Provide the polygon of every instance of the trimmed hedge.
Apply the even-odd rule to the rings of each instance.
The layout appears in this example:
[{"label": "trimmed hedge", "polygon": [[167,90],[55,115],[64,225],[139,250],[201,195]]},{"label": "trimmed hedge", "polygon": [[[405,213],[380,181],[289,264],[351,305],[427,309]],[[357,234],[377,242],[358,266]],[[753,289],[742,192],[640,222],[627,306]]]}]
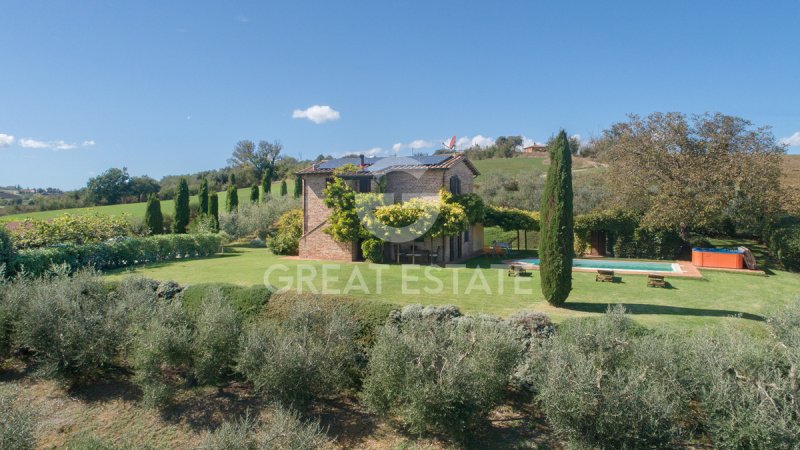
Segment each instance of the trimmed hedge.
[{"label": "trimmed hedge", "polygon": [[267,287],[260,285],[245,287],[227,283],[202,283],[189,286],[184,290],[182,297],[182,304],[187,311],[194,314],[200,312],[204,299],[210,295],[214,291],[219,290],[223,296],[228,302],[244,319],[249,318],[257,314],[263,309],[270,299],[271,292]]},{"label": "trimmed hedge", "polygon": [[210,256],[218,252],[221,246],[221,237],[213,234],[193,234],[191,235],[161,235],[146,237],[131,237],[114,239],[100,243],[79,245],[71,244],[20,251],[13,260],[12,271],[37,276],[44,274],[54,265],[66,265],[73,271],[86,267],[91,267],[97,270],[104,270],[130,266],[137,264],[149,263],[184,258]]},{"label": "trimmed hedge", "polygon": [[0,279],[5,275],[5,271],[10,269],[11,263],[15,255],[15,250],[9,234],[3,226],[0,226]]}]

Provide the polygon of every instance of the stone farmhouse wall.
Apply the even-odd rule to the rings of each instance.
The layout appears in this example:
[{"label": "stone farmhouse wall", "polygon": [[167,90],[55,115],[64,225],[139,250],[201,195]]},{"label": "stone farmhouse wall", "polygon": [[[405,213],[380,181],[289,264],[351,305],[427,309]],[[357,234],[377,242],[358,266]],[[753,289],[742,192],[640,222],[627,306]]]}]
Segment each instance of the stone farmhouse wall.
[{"label": "stone farmhouse wall", "polygon": [[[303,185],[304,214],[303,221],[303,235],[299,244],[299,256],[303,258],[345,261],[355,261],[359,252],[355,243],[340,243],[335,241],[324,231],[330,211],[322,202],[323,196],[322,192],[330,175],[326,174],[305,174]],[[451,176],[459,176],[462,194],[473,192],[474,186],[473,174],[463,161],[459,161],[455,166],[445,170],[425,170],[388,173],[386,183],[386,193],[395,193],[395,201],[407,200],[412,197],[437,198],[440,188],[449,189]],[[479,224],[472,224],[468,235],[462,235],[462,259],[479,252],[483,250],[483,227]],[[441,238],[435,240],[433,250],[442,245],[446,263],[450,261],[450,238],[445,238],[443,243]]]}]

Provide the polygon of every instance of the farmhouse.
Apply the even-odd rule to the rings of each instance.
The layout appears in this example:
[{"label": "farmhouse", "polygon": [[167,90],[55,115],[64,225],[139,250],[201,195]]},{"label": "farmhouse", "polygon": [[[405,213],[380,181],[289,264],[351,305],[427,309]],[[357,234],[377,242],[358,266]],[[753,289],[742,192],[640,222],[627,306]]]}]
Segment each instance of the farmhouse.
[{"label": "farmhouse", "polygon": [[[444,155],[401,157],[347,157],[329,160],[318,163],[296,173],[303,179],[303,233],[299,243],[299,256],[303,258],[344,261],[363,261],[360,242],[340,243],[324,232],[331,212],[323,203],[323,190],[331,182],[336,171],[356,193],[380,192],[389,195],[393,202],[404,202],[413,198],[438,199],[439,191],[443,188],[454,194],[464,194],[473,192],[473,180],[480,173],[464,154],[448,154]],[[458,235],[435,239],[416,238],[406,242],[385,243],[384,248],[384,261],[441,264],[463,260],[483,250],[483,225],[471,224],[466,230]],[[338,173],[345,166],[352,168],[346,173]]]}]

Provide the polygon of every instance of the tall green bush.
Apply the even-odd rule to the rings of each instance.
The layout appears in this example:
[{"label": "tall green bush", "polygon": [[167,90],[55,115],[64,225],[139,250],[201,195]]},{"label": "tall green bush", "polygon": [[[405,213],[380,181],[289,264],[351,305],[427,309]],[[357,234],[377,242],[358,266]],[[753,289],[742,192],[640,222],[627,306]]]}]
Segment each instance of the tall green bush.
[{"label": "tall green bush", "polygon": [[362,399],[372,412],[399,417],[415,433],[434,431],[444,432],[456,440],[468,439],[485,420],[490,411],[501,401],[510,376],[522,353],[523,347],[514,330],[504,323],[490,318],[474,317],[455,317],[447,310],[426,312],[422,307],[407,307],[381,330],[369,355],[368,372],[363,384]]},{"label": "tall green bush", "polygon": [[173,232],[176,234],[182,234],[186,233],[190,218],[189,199],[189,191],[187,179],[181,178],[174,202],[175,211],[173,225]]},{"label": "tall green bush", "polygon": [[573,204],[571,162],[571,153],[566,132],[562,129],[550,150],[550,164],[542,200],[541,215],[540,248],[539,247],[541,283],[542,292],[546,300],[554,306],[562,306],[571,292],[572,284],[573,228]]},{"label": "tall green bush", "polygon": [[272,174],[272,170],[268,168],[265,172],[261,180],[262,194],[261,202],[266,202],[270,197],[271,192]]},{"label": "tall green bush", "polygon": [[219,230],[219,206],[218,195],[216,192],[212,192],[209,197],[209,207],[208,214],[213,217],[216,225],[216,229]]},{"label": "tall green bush", "polygon": [[226,194],[226,212],[231,213],[237,211],[239,203],[238,198],[238,190],[234,185],[230,185],[227,189]]},{"label": "tall green bush", "polygon": [[285,179],[281,181],[280,188],[280,195],[282,196],[286,196],[288,193],[288,188],[286,180]]},{"label": "tall green bush", "polygon": [[302,196],[303,188],[303,181],[301,176],[297,176],[296,175],[294,184],[293,197],[295,198],[299,198]]},{"label": "tall green bush", "polygon": [[160,201],[156,195],[152,194],[148,198],[145,214],[145,223],[150,234],[162,234],[164,230],[164,221]]},{"label": "tall green bush", "polygon": [[199,209],[200,214],[207,214],[209,210],[209,188],[207,179],[203,177],[198,191]]},{"label": "tall green bush", "polygon": [[250,202],[253,203],[257,203],[259,200],[259,196],[260,192],[259,191],[259,187],[256,183],[251,186],[250,193]]}]

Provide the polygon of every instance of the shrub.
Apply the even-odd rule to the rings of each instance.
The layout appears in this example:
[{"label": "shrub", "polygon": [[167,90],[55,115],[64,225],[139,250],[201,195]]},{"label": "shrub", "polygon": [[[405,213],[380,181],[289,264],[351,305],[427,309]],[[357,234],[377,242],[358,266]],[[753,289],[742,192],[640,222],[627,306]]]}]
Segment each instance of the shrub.
[{"label": "shrub", "polygon": [[50,279],[32,280],[21,280],[13,286],[21,301],[21,309],[15,333],[20,345],[29,348],[41,374],[65,381],[70,385],[98,379],[111,370],[124,337],[124,329],[119,324],[124,322],[123,312],[110,302],[106,286],[99,278],[90,273],[79,273],[72,277],[61,274]]},{"label": "shrub", "polygon": [[269,300],[272,292],[266,287],[262,285],[257,285],[246,287],[224,283],[205,283],[188,286],[184,291],[182,297],[182,302],[187,311],[193,314],[200,314],[203,300],[211,295],[216,291],[219,291],[224,299],[237,311],[242,319],[248,319],[256,315],[262,310]]},{"label": "shrub", "polygon": [[179,303],[175,301],[167,301],[156,306],[149,318],[134,325],[132,349],[129,364],[134,370],[133,380],[142,390],[142,402],[149,407],[163,406],[170,398],[175,387],[176,373],[186,373],[191,361],[191,333],[190,321]]},{"label": "shrub", "polygon": [[643,329],[627,318],[621,308],[614,308],[601,318],[587,318],[565,322],[556,335],[545,343],[537,361],[528,365],[536,373],[531,376],[542,410],[557,433],[578,447],[596,448],[642,448],[673,447],[685,434],[682,423],[688,415],[689,394],[681,385],[681,376],[677,369],[681,364],[680,346],[664,336],[646,336]]},{"label": "shrub", "polygon": [[144,221],[148,230],[149,234],[162,234],[164,231],[164,221],[160,201],[155,194],[151,194],[148,199],[146,206],[145,217]]},{"label": "shrub", "polygon": [[15,226],[11,231],[12,240],[18,249],[28,249],[63,244],[80,244],[95,243],[130,234],[130,224],[125,216],[88,215],[84,216],[76,216],[65,214],[54,219],[46,220],[26,219]]},{"label": "shrub", "polygon": [[793,271],[800,271],[800,226],[794,226],[796,227],[778,229],[772,235],[770,243],[770,251],[779,261],[785,269]]},{"label": "shrub", "polygon": [[395,315],[379,333],[369,356],[368,372],[363,385],[362,398],[370,410],[382,415],[395,415],[408,424],[413,432],[420,433],[431,430],[444,432],[457,439],[464,438],[483,422],[488,414],[501,400],[510,375],[522,352],[522,345],[511,328],[502,322],[483,317],[466,317],[448,318],[447,314],[421,314],[425,308],[405,308],[402,313]]},{"label": "shrub", "polygon": [[295,198],[299,198],[302,196],[303,188],[303,180],[301,176],[297,176],[296,175],[294,184],[293,197]]},{"label": "shrub", "polygon": [[379,239],[375,238],[371,238],[363,241],[361,245],[362,253],[365,259],[370,262],[377,263],[381,263],[383,260],[383,241]]},{"label": "shrub", "polygon": [[280,196],[284,197],[287,196],[288,192],[288,188],[286,180],[285,179],[281,181],[280,188]]},{"label": "shrub", "polygon": [[266,422],[260,422],[248,415],[234,422],[225,422],[213,432],[207,433],[201,448],[209,450],[270,449],[281,449],[310,450],[321,448],[330,448],[332,444],[318,422],[303,422],[295,412],[279,407],[273,407],[270,412],[270,419]]},{"label": "shrub", "polygon": [[297,255],[299,248],[299,240],[302,235],[303,213],[301,209],[293,209],[282,214],[274,224],[275,232],[274,236],[268,239],[267,246],[273,253],[281,255]]},{"label": "shrub", "polygon": [[190,218],[190,207],[189,190],[187,181],[185,178],[181,178],[174,201],[175,212],[173,224],[173,232],[176,234],[181,234],[186,233]]},{"label": "shrub", "polygon": [[10,449],[19,450],[34,449],[36,445],[36,440],[34,436],[35,427],[34,420],[29,407],[21,408],[15,406],[15,396],[3,393],[0,393],[0,449]]},{"label": "shrub", "polygon": [[220,218],[220,228],[230,235],[232,239],[240,239],[250,237],[255,237],[264,240],[271,234],[273,225],[284,212],[299,208],[300,202],[293,199],[276,199],[268,196],[266,201],[254,204],[248,202],[240,205],[237,214],[223,214]]},{"label": "shrub", "polygon": [[201,181],[200,186],[198,192],[198,198],[199,214],[207,214],[210,212],[209,207],[209,190],[208,181],[205,177]]},{"label": "shrub", "polygon": [[224,297],[220,289],[214,289],[203,300],[200,311],[194,319],[195,323],[192,350],[193,369],[196,380],[201,384],[221,384],[232,373],[240,336],[241,320],[238,313]]},{"label": "shrub", "polygon": [[336,394],[354,384],[354,375],[359,354],[356,339],[358,328],[356,321],[342,308],[325,309],[311,302],[297,303],[287,320],[281,324],[269,323],[254,323],[244,335],[239,356],[238,370],[260,391],[277,399],[287,405],[304,406],[314,398]]},{"label": "shrub", "polygon": [[215,226],[215,230],[219,230],[220,225],[219,218],[219,204],[218,195],[216,192],[212,192],[209,196],[209,208],[208,212],[209,216],[214,217]]},{"label": "shrub", "polygon": [[390,315],[401,307],[395,304],[342,296],[299,294],[292,291],[273,295],[269,300],[265,313],[267,319],[277,323],[282,323],[287,321],[299,304],[312,303],[326,310],[340,310],[355,318],[358,328],[357,336],[360,344],[364,349],[371,346],[377,330],[385,324]]},{"label": "shrub", "polygon": [[0,279],[2,279],[5,275],[6,270],[10,268],[16,252],[10,237],[4,226],[0,225]]},{"label": "shrub", "polygon": [[235,185],[231,184],[227,189],[226,194],[225,210],[229,213],[235,213],[238,209],[239,202],[238,201],[238,191]]},{"label": "shrub", "polygon": [[776,335],[783,338],[785,347],[770,339],[754,338],[731,327],[716,333],[708,332],[698,334],[691,340],[690,377],[705,418],[704,427],[716,448],[784,449],[797,448],[797,437],[800,433],[800,405],[797,401],[797,386],[798,348],[786,331],[796,338],[797,330],[787,330],[784,325],[798,326],[797,306],[787,314],[791,320],[783,322],[775,321],[771,325]]},{"label": "shrub", "polygon": [[19,273],[35,276],[46,274],[52,266],[65,264],[73,271],[85,267],[91,267],[98,270],[106,270],[138,264],[163,261],[179,258],[211,256],[219,251],[221,244],[221,237],[211,234],[196,234],[194,235],[160,235],[145,237],[135,237],[123,238],[95,244],[75,245],[71,244],[54,247],[41,248],[19,251],[13,262],[13,270]]}]

